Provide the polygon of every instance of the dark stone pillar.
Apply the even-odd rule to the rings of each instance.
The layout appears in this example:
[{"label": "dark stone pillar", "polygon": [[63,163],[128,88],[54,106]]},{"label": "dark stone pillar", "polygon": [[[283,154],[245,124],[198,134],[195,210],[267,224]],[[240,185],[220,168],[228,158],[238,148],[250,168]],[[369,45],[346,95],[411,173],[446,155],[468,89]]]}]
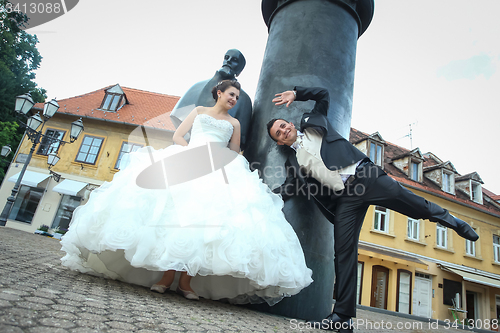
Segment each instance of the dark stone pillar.
[{"label": "dark stone pillar", "polygon": [[[264,19],[269,29],[269,35],[254,103],[252,130],[248,147],[244,153],[253,167],[259,169],[265,182],[273,188],[284,181],[285,175],[282,171],[286,157],[282,150],[268,137],[266,125],[271,118],[283,118],[291,121],[298,126],[300,118],[305,109],[311,110],[313,102],[296,102],[288,108],[283,106],[277,107],[271,103],[274,94],[291,89],[295,86],[318,86],[328,88],[330,96],[329,120],[341,135],[348,138],[350,130],[354,74],[357,39],[369,25],[373,15],[374,4],[373,0],[263,0],[262,7]],[[296,197],[286,202],[284,210],[286,217],[295,230],[303,247],[307,264],[313,271],[313,284],[293,297],[285,299],[273,307],[259,305],[258,309],[293,318],[321,320],[331,313],[332,307],[334,272],[333,249],[333,227],[307,197]]]}]

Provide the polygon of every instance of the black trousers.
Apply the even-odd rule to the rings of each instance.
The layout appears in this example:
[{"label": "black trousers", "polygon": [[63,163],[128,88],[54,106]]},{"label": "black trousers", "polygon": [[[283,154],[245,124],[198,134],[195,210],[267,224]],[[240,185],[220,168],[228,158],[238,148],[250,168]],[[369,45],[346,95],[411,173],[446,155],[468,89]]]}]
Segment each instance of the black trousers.
[{"label": "black trousers", "polygon": [[406,189],[387,175],[382,169],[370,162],[358,170],[354,180],[341,192],[337,192],[336,205],[334,221],[334,242],[335,257],[334,261],[336,277],[335,289],[336,293],[336,301],[334,312],[351,317],[356,315],[358,245],[359,236],[366,212],[370,205],[379,205],[416,219],[428,219],[434,222],[438,222],[447,227],[453,228],[457,226],[455,219],[448,211],[433,203],[428,201]]}]

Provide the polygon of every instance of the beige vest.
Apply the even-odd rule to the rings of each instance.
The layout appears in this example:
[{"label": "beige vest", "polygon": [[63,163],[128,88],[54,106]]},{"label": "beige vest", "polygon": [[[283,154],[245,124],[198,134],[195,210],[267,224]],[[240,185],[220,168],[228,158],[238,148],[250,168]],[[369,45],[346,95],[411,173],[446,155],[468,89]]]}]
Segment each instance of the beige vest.
[{"label": "beige vest", "polygon": [[326,186],[336,191],[344,189],[344,183],[342,180],[341,174],[346,175],[352,175],[355,173],[356,163],[345,168],[333,171],[328,169],[323,162],[320,152],[322,140],[321,134],[315,130],[310,128],[305,130],[304,135],[296,140],[301,147],[297,149],[297,160],[300,166],[306,171],[308,175],[320,181],[322,185]]}]

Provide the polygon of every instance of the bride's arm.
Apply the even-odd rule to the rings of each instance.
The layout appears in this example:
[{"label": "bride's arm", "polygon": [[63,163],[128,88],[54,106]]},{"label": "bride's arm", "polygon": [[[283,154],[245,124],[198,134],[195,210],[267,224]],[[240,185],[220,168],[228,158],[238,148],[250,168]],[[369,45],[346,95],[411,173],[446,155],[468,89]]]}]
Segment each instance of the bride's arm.
[{"label": "bride's arm", "polygon": [[241,128],[239,122],[237,119],[233,119],[233,133],[230,140],[229,144],[229,148],[239,154],[240,150]]},{"label": "bride's arm", "polygon": [[199,107],[195,107],[180,125],[174,133],[173,137],[173,141],[177,144],[184,146],[188,146],[188,142],[184,139],[184,135],[190,130],[193,124],[195,118],[198,114],[198,111]]}]

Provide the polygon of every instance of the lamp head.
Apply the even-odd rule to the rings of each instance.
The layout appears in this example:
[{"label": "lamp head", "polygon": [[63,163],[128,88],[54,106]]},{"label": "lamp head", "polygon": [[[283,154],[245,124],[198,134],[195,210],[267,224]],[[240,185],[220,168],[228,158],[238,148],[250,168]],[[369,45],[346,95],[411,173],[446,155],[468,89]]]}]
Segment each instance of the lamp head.
[{"label": "lamp head", "polygon": [[78,139],[78,137],[80,134],[84,129],[82,118],[81,118],[77,120],[73,122],[72,122],[71,126],[70,141],[72,143]]},{"label": "lamp head", "polygon": [[59,106],[56,100],[54,99],[53,99],[50,101],[45,103],[44,106],[43,116],[48,119],[49,118],[50,118],[56,113],[59,108]]},{"label": "lamp head", "polygon": [[1,152],[1,156],[4,157],[8,156],[12,150],[10,146],[11,145],[6,145],[2,147]]},{"label": "lamp head", "polygon": [[28,93],[21,95],[16,97],[15,107],[15,111],[22,114],[27,115],[28,113],[31,109],[34,104],[35,104],[30,94]]}]

